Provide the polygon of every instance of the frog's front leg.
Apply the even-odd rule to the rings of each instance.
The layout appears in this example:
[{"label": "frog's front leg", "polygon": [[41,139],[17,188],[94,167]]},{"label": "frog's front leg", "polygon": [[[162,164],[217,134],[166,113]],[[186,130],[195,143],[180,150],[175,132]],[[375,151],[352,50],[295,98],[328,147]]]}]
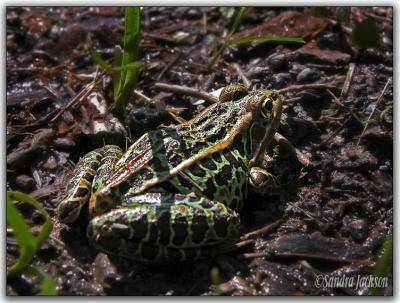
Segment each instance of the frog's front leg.
[{"label": "frog's front leg", "polygon": [[240,232],[240,223],[238,214],[221,203],[190,195],[163,193],[150,193],[130,198],[125,197],[125,201],[119,208],[92,219],[88,227],[88,236],[94,246],[108,253],[116,254],[128,258],[143,261],[161,262],[171,260],[186,260],[204,258],[235,249],[233,245],[239,238]]},{"label": "frog's front leg", "polygon": [[95,192],[104,182],[108,178],[112,171],[116,162],[122,157],[123,152],[118,146],[112,145],[106,145],[87,154],[79,161],[68,183],[66,193],[66,198],[61,201],[57,209],[57,213],[60,221],[64,223],[72,223],[78,218],[83,206],[87,204],[93,192]]},{"label": "frog's front leg", "polygon": [[250,183],[256,192],[263,193],[270,193],[276,189],[278,188],[278,182],[277,178],[266,170],[266,169],[255,166],[250,169],[249,183]]}]

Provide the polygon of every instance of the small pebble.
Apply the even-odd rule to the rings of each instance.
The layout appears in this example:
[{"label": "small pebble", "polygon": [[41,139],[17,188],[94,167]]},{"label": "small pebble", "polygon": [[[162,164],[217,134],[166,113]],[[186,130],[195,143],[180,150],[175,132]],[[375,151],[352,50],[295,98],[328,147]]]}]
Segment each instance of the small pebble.
[{"label": "small pebble", "polygon": [[279,73],[274,75],[273,76],[273,80],[275,88],[278,89],[287,86],[291,80],[291,75],[288,73]]},{"label": "small pebble", "polygon": [[268,63],[275,71],[280,70],[284,70],[288,68],[289,64],[287,57],[283,54],[277,54],[275,53],[267,58],[267,61]]},{"label": "small pebble", "polygon": [[359,242],[361,242],[366,239],[367,236],[369,232],[368,227],[366,220],[362,219],[356,219],[349,223],[349,228],[350,234],[354,241]]},{"label": "small pebble", "polygon": [[26,191],[24,192],[29,192],[33,190],[35,185],[34,179],[32,177],[25,175],[18,175],[16,179],[16,185],[22,189],[20,190]]},{"label": "small pebble", "polygon": [[319,72],[317,70],[309,68],[304,68],[297,76],[297,82],[300,83],[314,82],[320,78]]}]

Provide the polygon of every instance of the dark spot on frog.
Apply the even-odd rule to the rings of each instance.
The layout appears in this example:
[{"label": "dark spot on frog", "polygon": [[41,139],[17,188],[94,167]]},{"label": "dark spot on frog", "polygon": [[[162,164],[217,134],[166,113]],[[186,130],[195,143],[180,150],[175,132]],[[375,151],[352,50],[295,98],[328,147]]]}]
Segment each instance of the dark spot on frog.
[{"label": "dark spot on frog", "polygon": [[237,134],[232,144],[232,149],[234,149],[238,151],[240,155],[245,155],[245,149],[244,151],[245,146],[243,145],[245,145],[243,141],[243,136],[241,134]]},{"label": "dark spot on frog", "polygon": [[158,213],[157,223],[159,230],[159,244],[161,245],[165,245],[165,246],[169,244],[171,233],[171,223],[170,212],[168,211],[164,211],[159,214]]},{"label": "dark spot on frog", "polygon": [[216,188],[215,186],[212,178],[209,178],[206,183],[205,185],[206,185],[205,195],[209,198],[212,199],[212,198],[216,192]]},{"label": "dark spot on frog", "polygon": [[180,174],[179,175],[178,173],[177,178],[179,181],[179,182],[183,187],[188,188],[192,188],[193,186],[193,184],[186,179],[189,178],[187,175],[183,176]]},{"label": "dark spot on frog", "polygon": [[160,248],[161,247],[151,245],[144,243],[142,243],[141,250],[141,254],[143,258],[149,261],[151,261],[155,259],[158,255]]},{"label": "dark spot on frog", "polygon": [[226,237],[228,225],[228,223],[225,216],[217,215],[214,218],[214,229],[218,237],[222,238]]},{"label": "dark spot on frog", "polygon": [[152,224],[150,224],[149,227],[149,240],[147,240],[151,243],[156,243],[156,241],[158,237],[158,233],[159,231],[156,225]]},{"label": "dark spot on frog", "polygon": [[202,160],[201,160],[200,164],[207,169],[212,170],[216,170],[217,168],[216,164],[214,162],[211,158],[206,158]]},{"label": "dark spot on frog", "polygon": [[178,213],[174,219],[173,224],[172,222],[172,227],[174,231],[173,244],[180,246],[183,244],[188,235],[187,230],[188,222],[186,217],[181,214]]},{"label": "dark spot on frog", "polygon": [[144,215],[137,218],[136,218],[134,222],[131,222],[131,226],[133,230],[133,238],[137,240],[141,240],[146,237],[148,231],[149,225],[146,214]]},{"label": "dark spot on frog", "polygon": [[86,187],[79,187],[76,193],[76,196],[81,197],[85,197],[89,195],[89,189]]},{"label": "dark spot on frog", "polygon": [[217,163],[221,163],[222,161],[221,153],[217,152],[215,153],[213,153],[212,156],[213,160]]},{"label": "dark spot on frog", "polygon": [[193,216],[191,228],[192,230],[192,239],[194,243],[200,243],[205,240],[206,236],[206,232],[207,232],[209,227],[208,226],[206,217],[206,213],[202,210],[198,208],[195,208],[193,212]]},{"label": "dark spot on frog", "polygon": [[223,186],[230,183],[232,176],[232,169],[231,165],[225,165],[221,170],[215,177],[216,184],[220,186]]},{"label": "dark spot on frog", "polygon": [[229,162],[229,163],[232,167],[236,166],[239,162],[239,160],[233,155],[232,151],[228,151],[224,153],[224,156],[227,162]]},{"label": "dark spot on frog", "polygon": [[200,168],[200,166],[196,163],[195,163],[189,167],[189,171],[194,175],[198,177],[204,177],[206,174],[204,169]]},{"label": "dark spot on frog", "polygon": [[151,164],[153,167],[155,172],[159,171],[163,171],[167,170],[166,168],[166,164],[160,159],[158,159],[160,158],[156,156],[151,160]]}]

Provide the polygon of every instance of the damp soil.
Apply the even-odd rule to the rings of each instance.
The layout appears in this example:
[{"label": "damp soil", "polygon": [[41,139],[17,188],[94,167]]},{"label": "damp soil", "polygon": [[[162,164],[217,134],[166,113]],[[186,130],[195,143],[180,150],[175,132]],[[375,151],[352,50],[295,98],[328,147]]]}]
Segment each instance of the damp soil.
[{"label": "damp soil", "polygon": [[[253,8],[238,28],[236,38],[246,37],[255,33],[277,35],[288,34],[305,38],[305,44],[262,43],[228,47],[213,67],[207,66],[214,46],[222,41],[232,23],[233,8],[195,7],[143,7],[140,58],[145,64],[135,90],[150,99],[132,93],[126,120],[118,120],[111,114],[112,80],[107,74],[102,74],[91,95],[84,98],[74,98],[91,83],[97,70],[89,54],[95,50],[105,58],[112,58],[114,47],[121,43],[123,32],[123,12],[122,8],[70,7],[7,7],[7,58],[6,62],[7,94],[6,148],[7,154],[7,189],[29,193],[43,204],[53,220],[53,232],[31,262],[54,277],[59,295],[367,295],[368,288],[318,287],[315,277],[323,275],[329,278],[354,277],[372,274],[385,237],[392,234],[393,212],[393,34],[393,12],[391,7],[353,8],[348,23],[340,23],[335,16],[315,17],[310,8]],[[209,92],[233,83],[247,83],[252,89],[263,88],[280,90],[284,100],[283,115],[279,131],[293,146],[277,144],[267,151],[264,163],[280,180],[279,189],[271,193],[250,193],[241,212],[243,235],[259,230],[246,238],[252,240],[234,252],[200,261],[159,264],[145,264],[102,253],[90,245],[85,234],[87,223],[84,214],[71,228],[58,222],[55,209],[61,198],[71,169],[84,154],[105,144],[117,144],[124,148],[144,133],[158,126],[176,124],[177,116],[188,121],[208,104],[193,97],[159,90],[154,84],[160,82],[185,86]],[[379,48],[358,49],[351,39],[352,25],[366,18],[374,20],[379,30]],[[33,295],[39,292],[38,281],[29,275],[7,280],[7,295]],[[14,262],[18,254],[17,245],[11,234],[7,233],[7,266]],[[36,212],[26,212],[28,223],[37,228],[42,221]],[[392,275],[390,271],[388,287],[383,292],[392,295]]]}]

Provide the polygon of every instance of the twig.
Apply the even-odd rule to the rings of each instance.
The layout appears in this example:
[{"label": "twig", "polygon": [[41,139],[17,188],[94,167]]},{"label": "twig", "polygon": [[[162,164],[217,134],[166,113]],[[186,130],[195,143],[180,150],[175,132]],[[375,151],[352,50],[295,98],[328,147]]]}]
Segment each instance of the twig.
[{"label": "twig", "polygon": [[183,86],[164,83],[157,82],[156,84],[155,82],[155,87],[160,90],[165,91],[181,94],[192,96],[197,98],[204,99],[208,104],[212,104],[218,102],[218,99],[214,96],[210,94],[200,90],[187,87]]},{"label": "twig", "polygon": [[246,253],[241,255],[246,259],[250,259],[259,258],[268,257],[269,255],[265,253]]},{"label": "twig", "polygon": [[348,121],[350,121],[350,120],[352,116],[350,114],[347,119],[343,122],[343,124],[332,133],[322,142],[325,143],[326,143],[339,132],[344,128]]},{"label": "twig", "polygon": [[306,167],[310,165],[310,161],[307,157],[291,144],[291,142],[282,135],[280,133],[276,132],[274,136],[274,140],[281,146],[287,150],[289,154],[290,154],[295,158],[296,158],[299,163]]},{"label": "twig", "polygon": [[236,72],[240,77],[242,79],[243,83],[248,90],[251,86],[251,82],[245,75],[243,71],[239,65],[240,64],[234,63],[233,66]]},{"label": "twig", "polygon": [[371,118],[375,112],[376,109],[383,98],[383,96],[385,93],[388,87],[390,82],[391,82],[391,78],[389,78],[384,87],[380,95],[377,100],[374,107],[369,116],[365,124],[365,126],[357,142],[356,146],[358,146],[368,126],[369,122]]},{"label": "twig", "polygon": [[182,52],[178,52],[173,60],[171,60],[159,74],[156,78],[156,81],[159,81],[168,70],[179,60],[182,55]]},{"label": "twig", "polygon": [[253,239],[246,239],[248,240],[243,240],[239,242],[238,241],[235,245],[236,248],[241,248],[248,245],[256,243],[255,242],[255,240]]},{"label": "twig", "polygon": [[148,97],[142,93],[135,89],[133,92],[135,96],[136,94],[136,96],[141,98],[145,101],[148,102],[148,103],[152,101],[151,98]]},{"label": "twig", "polygon": [[341,93],[339,97],[340,101],[341,100],[347,96],[354,73],[356,65],[355,63],[350,63],[349,67],[344,84],[343,85]]},{"label": "twig", "polygon": [[338,89],[337,87],[338,86],[331,83],[314,83],[313,84],[293,85],[276,91],[281,94],[293,91],[299,91],[309,89],[333,89],[331,90]]},{"label": "twig", "polygon": [[249,238],[252,238],[258,236],[262,236],[266,234],[272,230],[277,228],[278,226],[282,224],[283,220],[281,219],[278,220],[261,228],[245,234],[240,238],[241,240],[240,244],[242,242],[248,241]]},{"label": "twig", "polygon": [[359,117],[357,115],[352,109],[347,107],[341,102],[339,98],[338,98],[328,89],[327,91],[333,98],[336,104],[337,104],[342,108],[349,112],[360,124],[363,124]]},{"label": "twig", "polygon": [[50,120],[50,122],[54,122],[55,121],[61,116],[63,112],[76,103],[81,100],[88,96],[92,91],[95,86],[97,85],[100,80],[101,76],[104,72],[97,77],[96,75],[92,82],[87,85],[77,94],[64,106],[60,109],[58,113]]}]

